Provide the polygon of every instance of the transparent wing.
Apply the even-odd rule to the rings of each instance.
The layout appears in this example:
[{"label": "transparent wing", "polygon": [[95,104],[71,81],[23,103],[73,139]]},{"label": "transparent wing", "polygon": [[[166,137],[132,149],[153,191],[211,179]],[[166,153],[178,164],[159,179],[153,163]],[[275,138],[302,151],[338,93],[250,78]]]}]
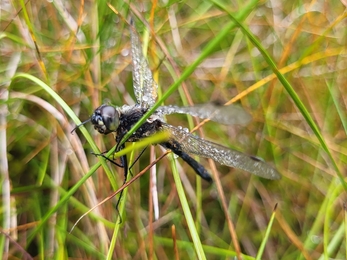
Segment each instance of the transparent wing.
[{"label": "transparent wing", "polygon": [[153,106],[157,98],[157,83],[153,79],[152,73],[149,67],[146,59],[143,54],[142,47],[137,33],[135,29],[133,21],[131,21],[130,31],[131,35],[131,49],[132,53],[133,75],[133,86],[135,95],[138,103],[143,107],[149,107]]},{"label": "transparent wing", "polygon": [[160,113],[167,115],[175,113],[187,114],[204,119],[209,119],[216,122],[226,125],[233,125],[235,124],[244,125],[248,124],[251,120],[251,115],[242,108],[238,106],[234,105],[222,106],[210,103],[205,104],[197,105],[190,107],[181,107],[172,105],[168,106],[163,106],[159,107],[157,111]]},{"label": "transparent wing", "polygon": [[180,143],[181,148],[184,152],[197,155],[206,158],[210,158],[219,163],[231,167],[238,168],[253,174],[264,178],[276,180],[281,178],[281,176],[277,170],[268,164],[263,161],[259,159],[228,148],[211,142],[191,134],[183,129],[179,128],[163,123],[162,127],[164,131],[168,131],[170,135],[170,138]]}]

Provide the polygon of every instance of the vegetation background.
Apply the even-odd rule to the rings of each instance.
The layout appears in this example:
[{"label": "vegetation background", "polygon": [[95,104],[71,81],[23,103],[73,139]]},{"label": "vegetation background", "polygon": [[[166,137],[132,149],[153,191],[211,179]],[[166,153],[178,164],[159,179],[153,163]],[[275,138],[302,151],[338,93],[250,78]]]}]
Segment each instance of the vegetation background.
[{"label": "vegetation background", "polygon": [[[254,1],[193,1],[60,1],[20,1],[0,1],[0,117],[1,217],[0,255],[13,259],[229,259],[236,257],[246,259],[346,259],[345,205],[347,186],[345,182],[347,154],[346,89],[347,76],[346,47],[346,1]],[[263,158],[277,168],[283,177],[278,181],[265,180],[236,169],[216,165],[205,159],[200,160],[213,174],[215,182],[211,185],[203,181],[181,160],[168,155],[153,166],[151,171],[157,178],[155,186],[148,171],[127,188],[120,205],[121,223],[115,205],[119,196],[111,198],[85,216],[83,214],[114,193],[123,183],[122,170],[90,153],[108,150],[115,145],[113,136],[100,136],[89,123],[72,134],[73,127],[90,116],[95,108],[106,101],[116,105],[133,104],[129,28],[128,23],[130,16],[134,18],[154,75],[159,85],[159,96],[169,90],[174,91],[164,103],[182,105],[215,101],[224,103],[235,101],[252,114],[253,120],[247,127],[224,126],[209,122],[199,129],[198,134],[229,147]],[[133,177],[165,152],[157,146],[144,153],[132,169]],[[198,122],[186,116],[171,115],[167,121],[173,125],[193,128]],[[130,157],[135,158],[142,150],[129,144]],[[158,193],[158,207],[150,198]],[[155,217],[154,209],[159,208],[159,219]],[[183,80],[177,89],[172,83]]]}]

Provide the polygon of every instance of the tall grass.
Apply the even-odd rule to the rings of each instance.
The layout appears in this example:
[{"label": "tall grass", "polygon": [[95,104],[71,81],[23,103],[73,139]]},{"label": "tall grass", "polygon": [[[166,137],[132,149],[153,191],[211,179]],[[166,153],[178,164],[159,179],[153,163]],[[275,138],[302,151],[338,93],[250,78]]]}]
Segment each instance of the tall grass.
[{"label": "tall grass", "polygon": [[[342,1],[316,2],[203,1],[138,2],[104,1],[22,1],[0,2],[0,116],[1,222],[0,253],[4,258],[71,259],[222,259],[240,258],[249,259],[346,259],[345,227],[346,157],[346,55],[346,11]],[[155,159],[165,153],[159,146],[148,149],[132,167],[130,179],[137,178],[126,188],[118,212],[115,206],[119,196],[114,194],[123,184],[123,170],[92,154],[110,150],[115,144],[113,136],[101,136],[88,123],[71,135],[71,131],[80,121],[87,120],[97,106],[107,102],[118,106],[135,103],[132,85],[130,46],[128,23],[130,16],[134,18],[155,78],[159,86],[159,104],[189,105],[211,101],[236,102],[252,114],[253,120],[247,127],[223,126],[209,121],[196,131],[205,138],[243,152],[261,157],[276,167],[283,176],[279,181],[266,180],[203,159],[199,159],[213,175],[215,182],[211,185],[198,178],[189,166],[169,154],[154,164]],[[188,116],[167,116],[168,123],[193,129],[200,122]],[[147,144],[140,143],[138,147],[128,143],[124,151],[133,162]],[[150,164],[152,169],[143,171]]]}]

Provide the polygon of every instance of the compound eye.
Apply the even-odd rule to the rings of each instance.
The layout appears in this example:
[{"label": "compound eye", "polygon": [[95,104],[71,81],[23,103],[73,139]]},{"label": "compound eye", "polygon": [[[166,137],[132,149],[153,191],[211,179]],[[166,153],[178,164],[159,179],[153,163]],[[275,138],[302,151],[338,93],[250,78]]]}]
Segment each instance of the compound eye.
[{"label": "compound eye", "polygon": [[96,109],[91,117],[91,121],[94,126],[95,129],[100,133],[105,135],[117,130],[117,129],[119,125],[119,115],[118,111],[114,107],[107,105],[103,104],[105,105],[102,105]]},{"label": "compound eye", "polygon": [[100,114],[102,118],[104,125],[108,131],[109,132],[111,132],[116,131],[119,125],[119,114],[117,110],[114,107],[110,106],[105,106],[100,109]]}]

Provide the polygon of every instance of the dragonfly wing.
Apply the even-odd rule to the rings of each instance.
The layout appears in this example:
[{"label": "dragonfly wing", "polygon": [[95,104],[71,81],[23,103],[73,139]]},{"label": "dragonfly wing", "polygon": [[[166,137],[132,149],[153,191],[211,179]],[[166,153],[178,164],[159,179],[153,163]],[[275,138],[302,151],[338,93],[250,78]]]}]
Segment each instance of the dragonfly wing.
[{"label": "dragonfly wing", "polygon": [[158,108],[158,111],[163,114],[167,115],[175,113],[183,114],[187,114],[204,119],[209,119],[216,122],[226,125],[236,125],[234,124],[243,125],[247,125],[251,120],[250,114],[245,111],[242,107],[235,105],[222,106],[209,103],[198,105],[188,107],[181,107],[172,105],[170,106],[162,106]]},{"label": "dragonfly wing", "polygon": [[134,93],[136,97],[138,103],[143,107],[149,107],[153,106],[156,101],[157,97],[157,89],[158,87],[156,82],[154,81],[153,76],[148,64],[147,60],[144,56],[141,44],[132,20],[130,29],[131,39],[132,62],[133,68],[133,83]]},{"label": "dragonfly wing", "polygon": [[281,178],[281,176],[277,170],[268,164],[258,158],[246,155],[242,153],[217,144],[211,142],[194,135],[188,132],[183,129],[179,128],[163,123],[162,127],[164,131],[169,132],[171,140],[178,142],[181,150],[187,153],[194,154],[206,158],[210,158],[219,163],[223,165],[240,169],[261,177],[268,179],[276,180]]}]

